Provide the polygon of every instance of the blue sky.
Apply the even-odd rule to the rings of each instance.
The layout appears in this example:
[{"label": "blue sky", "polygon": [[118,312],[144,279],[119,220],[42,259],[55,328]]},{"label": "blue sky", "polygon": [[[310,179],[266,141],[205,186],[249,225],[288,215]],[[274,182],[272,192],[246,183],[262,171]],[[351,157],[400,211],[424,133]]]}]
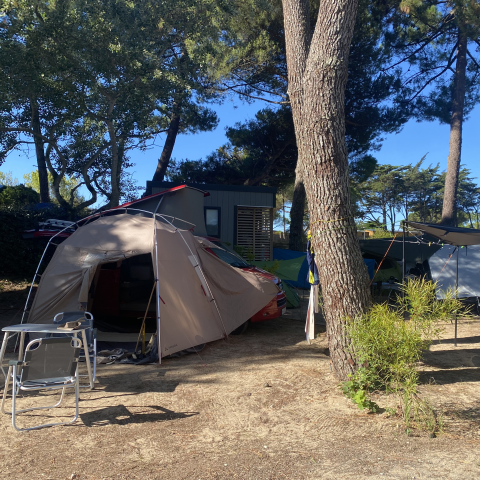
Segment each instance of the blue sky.
[{"label": "blue sky", "polygon": [[[446,169],[448,153],[449,133],[449,126],[431,122],[418,123],[410,120],[399,134],[386,135],[381,150],[373,153],[380,163],[388,163],[394,165],[404,165],[418,162],[424,154],[428,154],[424,165],[440,163],[441,169]],[[219,125],[214,131],[192,135],[182,135],[178,137],[173,153],[173,157],[180,159],[188,158],[194,160],[203,158],[221,145],[226,142],[225,128],[232,125],[236,122],[254,118],[256,112],[261,108],[265,108],[268,104],[258,101],[252,104],[247,104],[237,100],[227,100],[224,104],[211,106],[217,111],[220,121]],[[464,130],[462,154],[462,163],[472,171],[472,175],[480,184],[480,150],[478,142],[480,135],[479,129],[480,123],[480,107],[476,107],[464,125]],[[155,147],[144,152],[132,152],[131,159],[136,164],[131,170],[139,186],[145,187],[146,183],[153,175],[163,142],[163,138],[158,138]],[[35,169],[35,160],[34,149],[31,149],[29,155],[18,152],[11,154],[0,168],[2,172],[12,172],[14,178],[18,178],[21,183],[25,174]]]}]

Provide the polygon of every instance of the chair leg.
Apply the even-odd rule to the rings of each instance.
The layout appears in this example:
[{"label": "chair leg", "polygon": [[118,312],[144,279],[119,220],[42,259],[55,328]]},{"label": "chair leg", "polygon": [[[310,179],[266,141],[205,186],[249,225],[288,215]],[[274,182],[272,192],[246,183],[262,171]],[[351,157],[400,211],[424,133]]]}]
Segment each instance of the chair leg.
[{"label": "chair leg", "polygon": [[24,412],[28,411],[44,409],[50,409],[55,407],[59,405],[63,399],[66,387],[63,388],[60,400],[54,406],[48,407],[39,407],[20,410],[15,410],[15,391],[13,392],[12,397],[12,424],[15,429],[22,432],[27,431],[39,429],[47,427],[62,425],[72,424],[78,419],[79,413],[79,389],[78,374],[77,376],[75,386],[75,415],[73,419],[69,421],[65,422],[59,422],[46,424],[42,424],[37,426],[26,428],[21,428],[17,427],[15,420],[15,414]]},{"label": "chair leg", "polygon": [[16,426],[15,422],[15,418],[16,394],[16,366],[13,366],[13,373],[12,394],[12,423],[13,427],[17,430],[19,430]]},{"label": "chair leg", "polygon": [[8,373],[6,378],[5,385],[2,398],[1,407],[0,409],[1,413],[5,414],[4,406],[6,397],[10,385],[10,381],[12,368],[11,365],[8,370]]}]

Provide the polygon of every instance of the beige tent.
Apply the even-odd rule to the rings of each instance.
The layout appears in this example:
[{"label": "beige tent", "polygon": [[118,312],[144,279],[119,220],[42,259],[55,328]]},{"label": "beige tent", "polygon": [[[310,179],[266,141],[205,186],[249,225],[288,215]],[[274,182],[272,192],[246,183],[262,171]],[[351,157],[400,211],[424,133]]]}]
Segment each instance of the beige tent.
[{"label": "beige tent", "polygon": [[181,230],[169,224],[168,220],[159,215],[154,219],[151,213],[139,215],[140,211],[132,209],[112,212],[80,227],[68,238],[58,246],[41,279],[28,319],[29,323],[52,323],[54,315],[59,312],[89,308],[89,292],[98,267],[103,264],[119,261],[151,252],[156,283],[157,327],[159,334],[159,349],[162,357],[202,343],[223,338],[246,321],[270,302],[277,292],[276,286],[270,281],[256,275],[233,268],[205,250],[195,239],[190,231]]}]

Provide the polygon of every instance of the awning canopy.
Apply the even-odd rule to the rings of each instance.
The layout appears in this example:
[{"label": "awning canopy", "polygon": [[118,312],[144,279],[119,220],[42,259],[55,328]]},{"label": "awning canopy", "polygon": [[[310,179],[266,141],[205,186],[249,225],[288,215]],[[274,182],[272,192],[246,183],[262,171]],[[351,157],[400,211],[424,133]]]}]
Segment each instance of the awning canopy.
[{"label": "awning canopy", "polygon": [[[390,258],[397,261],[403,261],[403,243],[402,238],[397,237],[392,244],[392,238],[380,239],[359,240],[360,246],[362,252],[373,256]],[[418,242],[411,237],[407,237],[405,244],[405,262],[415,264],[427,260],[442,247],[438,245]]]},{"label": "awning canopy", "polygon": [[428,224],[416,222],[405,222],[405,224],[412,228],[419,230],[432,236],[440,240],[444,243],[456,246],[463,246],[480,245],[480,230],[474,229],[446,226],[442,225]]}]

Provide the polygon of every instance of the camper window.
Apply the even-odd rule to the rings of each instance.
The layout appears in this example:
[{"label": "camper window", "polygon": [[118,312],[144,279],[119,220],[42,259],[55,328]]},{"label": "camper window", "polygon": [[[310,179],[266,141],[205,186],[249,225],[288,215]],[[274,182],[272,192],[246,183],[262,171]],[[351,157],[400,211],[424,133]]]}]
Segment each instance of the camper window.
[{"label": "camper window", "polygon": [[220,238],[220,207],[205,207],[205,220],[207,235],[210,236]]}]

